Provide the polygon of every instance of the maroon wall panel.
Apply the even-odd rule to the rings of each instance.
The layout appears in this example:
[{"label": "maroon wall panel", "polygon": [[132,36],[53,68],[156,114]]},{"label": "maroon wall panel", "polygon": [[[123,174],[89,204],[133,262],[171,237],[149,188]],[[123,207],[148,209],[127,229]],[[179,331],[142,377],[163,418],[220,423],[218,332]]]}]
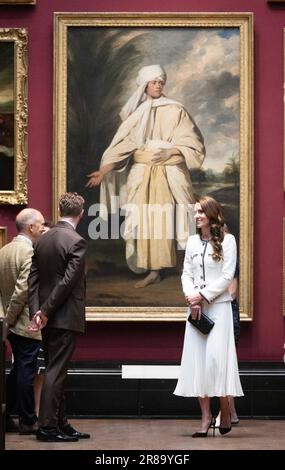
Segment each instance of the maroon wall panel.
[{"label": "maroon wall panel", "polygon": [[[128,0],[38,0],[36,6],[15,7],[0,6],[0,27],[27,27],[29,35],[29,205],[40,209],[48,219],[52,216],[52,141],[53,117],[53,11],[177,11],[182,12],[241,11],[254,13],[255,49],[254,78],[255,112],[255,175],[254,192],[255,198],[254,241],[254,322],[242,322],[242,332],[238,351],[240,360],[282,361],[285,328],[282,313],[282,219],[284,215],[284,196],[282,188],[283,158],[283,30],[285,26],[285,8],[281,6],[269,6],[265,0],[237,0],[233,1],[223,0],[146,0],[139,2]],[[80,339],[75,358],[90,360],[178,361],[181,353],[184,325],[160,323],[88,323],[87,334]],[[8,227],[9,239],[15,234],[14,219],[20,207],[0,206],[0,224]]]}]

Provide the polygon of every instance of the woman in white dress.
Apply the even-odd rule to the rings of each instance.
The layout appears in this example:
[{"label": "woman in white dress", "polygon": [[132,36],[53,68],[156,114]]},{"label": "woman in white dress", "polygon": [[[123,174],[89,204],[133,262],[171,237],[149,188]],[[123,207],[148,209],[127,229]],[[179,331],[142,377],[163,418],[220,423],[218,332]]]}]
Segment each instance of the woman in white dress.
[{"label": "woman in white dress", "polygon": [[199,431],[193,434],[193,437],[206,437],[210,427],[215,427],[215,420],[212,415],[210,405],[210,397],[216,396],[220,398],[221,419],[219,428],[220,434],[225,434],[231,431],[231,420],[228,400],[228,396],[243,396],[239,376],[233,329],[231,299],[228,289],[230,283],[234,276],[236,264],[236,244],[234,236],[224,231],[224,221],[220,206],[215,199],[207,196],[199,199],[195,206],[195,217],[197,234],[189,237],[187,244],[182,281],[183,289],[188,307],[192,314],[193,319],[200,318],[202,311],[216,323],[208,335],[204,335],[187,321],[184,342],[179,379],[174,394],[187,397],[198,397],[202,415],[201,427]]}]

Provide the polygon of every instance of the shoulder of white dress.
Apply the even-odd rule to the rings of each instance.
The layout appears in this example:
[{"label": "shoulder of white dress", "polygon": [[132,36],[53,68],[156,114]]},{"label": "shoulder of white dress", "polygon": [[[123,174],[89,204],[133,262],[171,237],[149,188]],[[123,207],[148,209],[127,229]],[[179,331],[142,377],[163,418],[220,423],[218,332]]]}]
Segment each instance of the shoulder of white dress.
[{"label": "shoulder of white dress", "polygon": [[190,245],[194,243],[197,243],[200,239],[199,235],[197,234],[189,236],[187,244]]},{"label": "shoulder of white dress", "polygon": [[235,240],[235,238],[233,234],[227,233],[224,235],[224,239],[223,242],[229,242]]}]

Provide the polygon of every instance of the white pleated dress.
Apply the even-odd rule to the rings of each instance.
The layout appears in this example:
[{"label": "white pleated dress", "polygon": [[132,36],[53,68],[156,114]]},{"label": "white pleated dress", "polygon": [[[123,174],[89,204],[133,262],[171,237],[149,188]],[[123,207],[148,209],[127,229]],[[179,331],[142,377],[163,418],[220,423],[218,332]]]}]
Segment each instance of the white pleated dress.
[{"label": "white pleated dress", "polygon": [[[184,295],[190,295],[199,291],[204,298],[202,310],[216,323],[208,335],[204,335],[186,320],[186,325],[182,357],[179,377],[174,394],[187,397],[238,396],[244,396],[240,382],[234,338],[231,299],[228,289],[230,282],[234,275],[236,263],[236,245],[234,237],[226,233],[223,243],[223,260],[216,262],[212,259],[213,248],[211,243],[201,240],[199,235],[195,235],[189,238],[186,251],[182,280]],[[190,312],[188,308],[187,318]]]}]

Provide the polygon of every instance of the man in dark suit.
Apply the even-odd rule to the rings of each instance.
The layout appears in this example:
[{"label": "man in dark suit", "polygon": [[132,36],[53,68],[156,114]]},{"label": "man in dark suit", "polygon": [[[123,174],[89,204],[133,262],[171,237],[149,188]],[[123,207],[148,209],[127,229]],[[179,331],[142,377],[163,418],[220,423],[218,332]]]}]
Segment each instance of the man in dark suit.
[{"label": "man in dark suit", "polygon": [[77,333],[84,332],[85,324],[85,276],[84,263],[87,243],[75,230],[83,214],[84,199],[76,193],[66,193],[60,197],[59,204],[60,221],[54,227],[40,238],[36,246],[28,281],[29,285],[29,308],[32,319],[30,328],[33,330],[42,329],[42,341],[46,365],[45,377],[41,396],[37,437],[39,441],[54,442],[61,442],[76,441],[80,438],[90,438],[89,434],[78,432],[68,423],[65,412],[64,385],[68,369],[68,364],[74,350]]}]

